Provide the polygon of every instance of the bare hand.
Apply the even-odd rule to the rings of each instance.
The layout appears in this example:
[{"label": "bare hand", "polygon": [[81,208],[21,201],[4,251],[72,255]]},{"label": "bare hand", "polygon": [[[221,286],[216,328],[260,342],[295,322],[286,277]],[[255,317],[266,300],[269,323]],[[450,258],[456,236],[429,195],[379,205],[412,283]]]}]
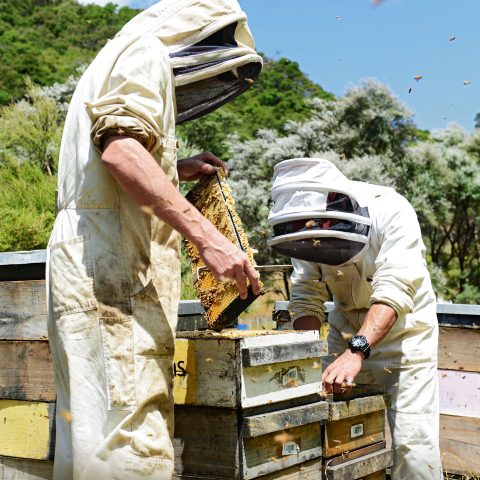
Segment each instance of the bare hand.
[{"label": "bare hand", "polygon": [[259,274],[252,265],[246,253],[242,251],[222,235],[218,234],[208,245],[199,248],[199,252],[207,267],[218,280],[223,281],[235,281],[240,296],[243,300],[248,297],[247,277],[250,282],[254,294],[259,295],[261,290],[259,278]]},{"label": "bare hand", "polygon": [[177,169],[180,181],[194,181],[199,179],[204,175],[211,175],[215,173],[217,167],[221,167],[225,174],[228,175],[228,169],[226,163],[211,153],[209,152],[203,152],[187,159],[179,160],[177,163]]},{"label": "bare hand", "polygon": [[352,389],[354,380],[360,371],[363,363],[363,354],[360,352],[351,352],[351,350],[346,350],[343,354],[336,359],[324,372],[322,376],[322,382],[326,393],[347,393]]}]

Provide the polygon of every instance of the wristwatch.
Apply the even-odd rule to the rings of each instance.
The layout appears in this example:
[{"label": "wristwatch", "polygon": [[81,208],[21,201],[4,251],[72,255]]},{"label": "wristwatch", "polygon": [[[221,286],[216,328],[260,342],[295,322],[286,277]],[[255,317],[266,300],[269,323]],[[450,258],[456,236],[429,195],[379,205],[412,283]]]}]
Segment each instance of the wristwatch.
[{"label": "wristwatch", "polygon": [[349,340],[348,345],[352,352],[361,351],[364,355],[365,360],[370,356],[371,348],[368,342],[366,337],[362,335],[355,335]]}]

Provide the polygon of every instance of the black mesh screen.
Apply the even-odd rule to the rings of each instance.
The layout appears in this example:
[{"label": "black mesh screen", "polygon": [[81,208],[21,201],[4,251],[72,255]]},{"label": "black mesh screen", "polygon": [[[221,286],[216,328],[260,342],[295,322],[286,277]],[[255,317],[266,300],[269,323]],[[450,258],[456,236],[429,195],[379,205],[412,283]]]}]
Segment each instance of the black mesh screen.
[{"label": "black mesh screen", "polygon": [[280,236],[301,231],[322,230],[336,231],[359,234],[361,235],[368,236],[370,227],[367,225],[343,219],[331,218],[318,218],[310,219],[306,219],[296,220],[275,225],[273,228],[275,236]]},{"label": "black mesh screen", "polygon": [[229,48],[236,48],[238,45],[235,39],[235,31],[237,27],[237,22],[234,23],[229,25],[218,31],[201,41],[177,52],[171,53],[169,56],[173,58],[178,57],[183,57],[207,53],[218,50],[221,50]]},{"label": "black mesh screen", "polygon": [[211,78],[176,88],[177,120],[177,124],[203,116],[213,111],[247,90],[258,77],[262,68],[261,63],[251,63],[240,67],[234,71],[229,71]]},{"label": "black mesh screen", "polygon": [[294,240],[296,241],[287,242],[271,246],[275,251],[283,255],[302,260],[329,265],[340,265],[350,260],[364,248],[365,244],[348,240],[333,238],[316,238],[317,239]]}]

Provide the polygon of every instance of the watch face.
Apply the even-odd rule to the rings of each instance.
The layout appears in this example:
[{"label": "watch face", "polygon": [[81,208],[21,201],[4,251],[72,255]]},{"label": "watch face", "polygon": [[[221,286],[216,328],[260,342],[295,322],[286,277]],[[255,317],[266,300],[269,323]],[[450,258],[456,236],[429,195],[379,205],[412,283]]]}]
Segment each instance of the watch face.
[{"label": "watch face", "polygon": [[363,336],[353,336],[351,340],[351,346],[355,348],[363,348],[367,345],[367,341],[365,337]]}]

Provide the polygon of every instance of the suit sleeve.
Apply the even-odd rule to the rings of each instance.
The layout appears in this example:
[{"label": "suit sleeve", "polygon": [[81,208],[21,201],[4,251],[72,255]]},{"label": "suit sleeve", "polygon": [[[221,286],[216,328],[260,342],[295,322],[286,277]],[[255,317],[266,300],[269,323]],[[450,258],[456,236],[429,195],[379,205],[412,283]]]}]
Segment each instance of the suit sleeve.
[{"label": "suit sleeve", "polygon": [[87,103],[87,110],[92,121],[91,137],[94,144],[101,151],[106,138],[113,135],[126,136],[134,138],[140,142],[150,153],[160,147],[166,108],[174,107],[165,103],[165,95],[161,94],[165,89],[166,75],[171,75],[169,68],[158,39],[154,37],[144,36],[135,41],[120,54],[109,76],[104,83],[99,96],[91,103]]},{"label": "suit sleeve", "polygon": [[400,317],[412,312],[414,305],[414,298],[419,287],[423,282],[428,274],[424,257],[425,248],[416,214],[408,201],[396,193],[391,199],[382,199],[382,210],[377,217],[377,224],[378,240],[380,247],[375,263],[376,270],[372,282],[372,295],[369,303],[383,303],[392,307]]},{"label": "suit sleeve", "polygon": [[323,322],[325,317],[325,308],[324,304],[328,299],[328,293],[325,282],[321,281],[321,271],[319,265],[315,263],[292,259],[292,263],[294,271],[291,277],[291,296],[289,306],[289,310],[293,322],[298,318],[305,316],[314,316]]}]

